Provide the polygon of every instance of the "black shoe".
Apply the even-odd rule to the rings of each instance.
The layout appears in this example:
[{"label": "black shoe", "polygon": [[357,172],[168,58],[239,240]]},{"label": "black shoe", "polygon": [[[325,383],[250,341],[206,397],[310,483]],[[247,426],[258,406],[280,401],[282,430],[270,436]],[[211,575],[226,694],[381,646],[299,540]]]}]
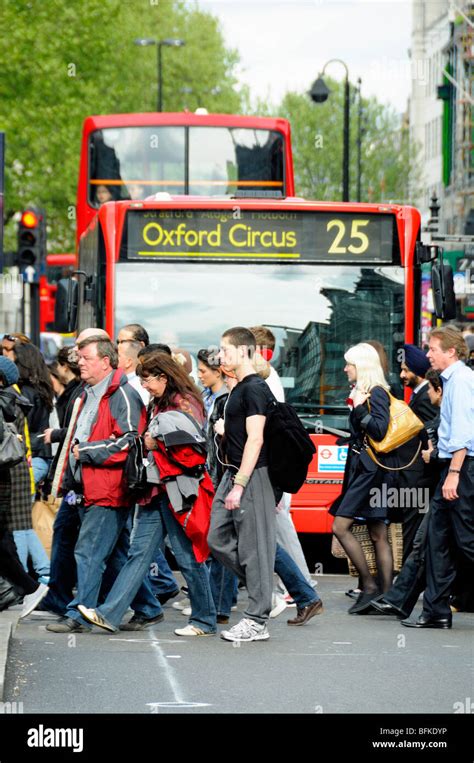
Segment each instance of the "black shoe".
[{"label": "black shoe", "polygon": [[[351,614],[366,614],[371,607],[371,602],[374,596],[374,592],[367,593],[361,592],[358,596],[356,603],[349,608],[348,613]],[[375,596],[378,596],[376,591]]]},{"label": "black shoe", "polygon": [[164,620],[164,613],[160,613],[160,614],[153,618],[148,619],[142,616],[137,614],[133,616],[129,622],[124,624],[120,626],[120,630],[125,631],[139,631],[147,628]]},{"label": "black shoe", "polygon": [[402,620],[401,622],[405,627],[418,628],[447,629],[452,629],[452,617],[449,616],[445,617],[427,617],[422,614],[416,621]]},{"label": "black shoe", "polygon": [[371,605],[378,614],[394,616],[400,619],[405,619],[409,617],[405,612],[388,602],[382,597],[378,597],[377,599],[372,599]]},{"label": "black shoe", "polygon": [[155,598],[159,601],[161,605],[163,605],[171,599],[176,597],[180,592],[180,589],[175,589],[175,590],[169,593],[157,594],[156,593]]},{"label": "black shoe", "polygon": [[86,633],[91,631],[91,628],[85,626],[79,622],[72,618],[62,616],[57,622],[46,625],[46,630],[57,633]]},{"label": "black shoe", "polygon": [[11,589],[3,594],[0,599],[0,611],[5,610],[10,607],[19,604],[24,600],[16,593],[12,587]]}]

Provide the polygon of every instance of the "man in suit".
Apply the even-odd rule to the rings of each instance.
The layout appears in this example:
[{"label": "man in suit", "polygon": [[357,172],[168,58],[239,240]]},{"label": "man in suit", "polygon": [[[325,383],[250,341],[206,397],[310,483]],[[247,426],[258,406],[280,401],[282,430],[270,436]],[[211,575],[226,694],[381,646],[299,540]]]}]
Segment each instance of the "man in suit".
[{"label": "man in suit", "polygon": [[[400,492],[400,496],[409,495],[411,500],[402,502],[403,518],[403,562],[405,562],[412,550],[414,539],[418,528],[428,508],[429,485],[424,475],[424,463],[422,459],[420,447],[420,452],[414,462],[410,467],[399,472],[399,490],[405,489],[404,493]],[[438,412],[435,406],[431,403],[428,393],[428,382],[424,377],[430,366],[430,362],[424,352],[416,346],[409,344],[404,344],[404,359],[401,365],[400,377],[404,385],[412,390],[409,406],[425,425],[435,419]],[[398,453],[400,465],[408,464],[413,459],[420,444],[420,435],[417,436],[398,449]],[[412,488],[417,488],[415,496],[415,491],[407,492]],[[418,488],[427,488],[423,493]]]}]

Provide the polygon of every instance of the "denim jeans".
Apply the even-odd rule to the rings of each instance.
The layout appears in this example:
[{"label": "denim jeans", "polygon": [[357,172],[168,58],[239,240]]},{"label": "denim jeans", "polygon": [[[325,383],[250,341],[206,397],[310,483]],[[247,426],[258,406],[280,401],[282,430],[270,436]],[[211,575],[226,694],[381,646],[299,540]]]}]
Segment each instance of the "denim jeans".
[{"label": "denim jeans", "polygon": [[49,470],[50,460],[45,458],[37,457],[32,457],[32,466],[35,484],[36,487],[47,475]]},{"label": "denim jeans", "polygon": [[89,623],[84,620],[76,608],[79,603],[91,608],[96,607],[104,573],[108,560],[113,554],[115,548],[120,542],[120,538],[124,532],[129,538],[129,531],[127,523],[130,511],[129,507],[105,507],[93,505],[79,512],[82,516],[82,522],[78,540],[75,549],[75,557],[77,568],[77,595],[68,605],[66,616],[71,618],[89,627]]},{"label": "denim jeans", "polygon": [[73,590],[77,580],[77,571],[74,551],[79,534],[81,522],[78,508],[74,505],[69,505],[63,498],[54,521],[50,568],[49,592],[40,605],[42,609],[53,611],[60,615],[64,615],[73,596]]},{"label": "denim jeans", "polygon": [[319,600],[318,594],[306,580],[299,568],[285,549],[277,543],[276,549],[275,566],[275,571],[279,576],[297,605],[297,609],[301,609]]},{"label": "denim jeans", "polygon": [[[136,517],[133,536],[127,560],[105,602],[98,610],[105,620],[113,626],[118,627],[127,608],[131,605],[137,614],[146,614],[141,610],[140,601],[143,596],[143,586],[148,585],[147,570],[157,551],[162,545],[167,532],[175,557],[188,585],[192,611],[189,622],[207,632],[216,632],[216,612],[210,588],[208,568],[205,563],[198,563],[195,558],[191,542],[169,508],[167,494],[161,494],[152,499],[151,503],[145,507],[139,507]],[[155,615],[162,611],[159,602],[155,599],[156,610]]]},{"label": "denim jeans", "polygon": [[33,529],[25,530],[13,531],[13,534],[19,558],[25,570],[28,571],[28,556],[30,556],[32,561],[33,567],[39,577],[44,576],[49,578],[50,572],[50,560],[37,534]]},{"label": "denim jeans", "polygon": [[150,565],[149,580],[151,588],[155,596],[162,594],[167,594],[179,590],[179,585],[174,576],[169,566],[165,556],[162,550],[158,549]]},{"label": "denim jeans", "polygon": [[231,607],[237,603],[238,585],[238,578],[232,571],[213,558],[211,557],[208,563],[210,574],[210,581],[211,589],[217,612],[219,615],[230,616],[231,611]]}]

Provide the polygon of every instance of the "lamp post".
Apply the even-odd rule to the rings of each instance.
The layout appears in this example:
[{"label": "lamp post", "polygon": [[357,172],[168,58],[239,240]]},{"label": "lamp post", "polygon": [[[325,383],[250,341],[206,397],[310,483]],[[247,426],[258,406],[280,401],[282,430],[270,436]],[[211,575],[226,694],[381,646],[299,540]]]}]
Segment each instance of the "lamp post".
[{"label": "lamp post", "polygon": [[357,149],[357,202],[361,202],[361,184],[362,162],[361,154],[362,140],[362,108],[361,87],[362,81],[360,77],[357,79],[358,85],[358,126]]},{"label": "lamp post", "polygon": [[345,70],[344,103],[343,136],[342,182],[342,201],[349,201],[349,141],[350,119],[350,89],[348,68],[344,61],[337,59],[330,59],[324,66],[317,79],[313,84],[309,93],[310,96],[314,102],[319,103],[325,102],[329,96],[330,92],[323,80],[323,76],[328,65],[334,63],[338,63],[342,64]]},{"label": "lamp post", "polygon": [[185,40],[174,38],[168,38],[161,40],[146,38],[140,38],[133,41],[136,45],[144,47],[152,45],[157,45],[157,58],[158,80],[158,88],[157,111],[160,112],[163,110],[163,87],[162,64],[162,54],[161,50],[163,46],[170,47],[181,47],[185,45]]}]

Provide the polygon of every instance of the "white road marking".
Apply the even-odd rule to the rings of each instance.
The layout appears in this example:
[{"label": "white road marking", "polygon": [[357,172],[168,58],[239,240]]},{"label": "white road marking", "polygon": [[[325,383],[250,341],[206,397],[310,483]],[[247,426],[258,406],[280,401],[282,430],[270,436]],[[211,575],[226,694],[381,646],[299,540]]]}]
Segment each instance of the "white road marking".
[{"label": "white road marking", "polygon": [[153,638],[151,639],[141,638],[143,639],[135,638],[115,638],[109,637],[109,641],[113,642],[122,642],[143,643],[152,644],[156,643],[158,644],[163,643],[172,644],[176,643],[183,644],[188,643],[182,639],[177,640],[167,639],[157,639]]}]

